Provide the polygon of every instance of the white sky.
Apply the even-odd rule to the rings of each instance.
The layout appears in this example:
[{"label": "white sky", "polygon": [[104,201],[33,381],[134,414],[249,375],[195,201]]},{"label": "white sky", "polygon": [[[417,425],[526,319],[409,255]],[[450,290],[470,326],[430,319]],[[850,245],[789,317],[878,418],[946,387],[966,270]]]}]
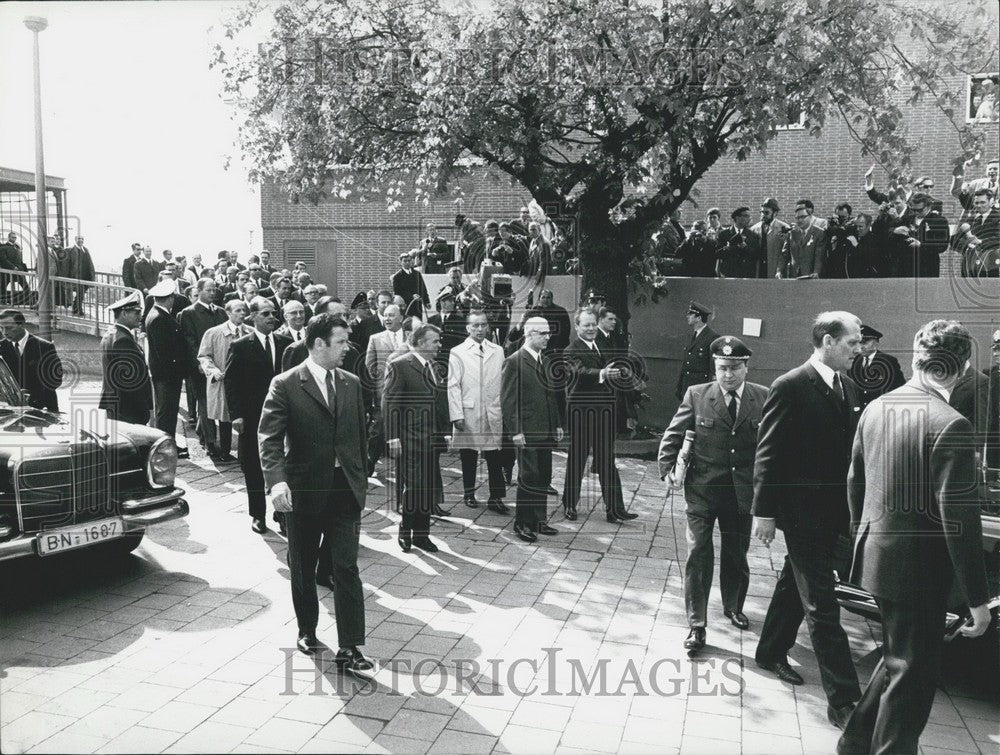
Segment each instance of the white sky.
[{"label": "white sky", "polygon": [[[34,172],[34,133],[32,87],[32,34],[22,23],[26,15],[44,15],[50,26],[40,34],[45,172],[66,179],[69,213],[77,217],[98,269],[118,271],[134,240],[153,245],[155,255],[165,247],[190,256],[198,250],[213,260],[218,249],[237,249],[242,259],[260,248],[260,218],[258,190],[248,182],[235,145],[236,129],[221,98],[218,73],[208,69],[213,38],[209,31],[233,2],[193,1],[161,2],[0,3],[0,91],[3,95],[0,117],[0,166]],[[234,158],[229,171],[223,167],[228,154]]]}]

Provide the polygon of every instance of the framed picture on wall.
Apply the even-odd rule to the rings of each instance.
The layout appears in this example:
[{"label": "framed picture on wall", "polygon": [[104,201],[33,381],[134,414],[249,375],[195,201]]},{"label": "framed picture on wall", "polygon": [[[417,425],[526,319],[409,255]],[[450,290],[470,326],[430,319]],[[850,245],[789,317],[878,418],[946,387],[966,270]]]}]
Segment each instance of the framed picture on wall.
[{"label": "framed picture on wall", "polygon": [[1000,122],[1000,105],[998,105],[998,89],[1000,89],[1000,74],[996,72],[970,75],[968,79],[967,92],[967,103],[966,122],[971,123],[992,123]]}]

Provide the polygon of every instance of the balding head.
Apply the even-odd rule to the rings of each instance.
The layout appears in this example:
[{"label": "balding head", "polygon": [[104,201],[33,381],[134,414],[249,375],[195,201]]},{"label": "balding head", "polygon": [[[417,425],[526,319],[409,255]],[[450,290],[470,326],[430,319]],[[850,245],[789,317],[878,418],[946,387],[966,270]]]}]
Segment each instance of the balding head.
[{"label": "balding head", "polygon": [[547,347],[550,335],[550,327],[548,322],[545,318],[534,316],[528,318],[524,324],[524,346],[536,352],[541,352]]}]

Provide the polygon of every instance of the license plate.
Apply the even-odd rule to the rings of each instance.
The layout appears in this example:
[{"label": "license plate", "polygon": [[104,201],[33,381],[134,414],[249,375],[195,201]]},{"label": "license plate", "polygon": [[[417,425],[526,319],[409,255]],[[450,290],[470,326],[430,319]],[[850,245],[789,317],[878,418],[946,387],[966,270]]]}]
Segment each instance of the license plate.
[{"label": "license plate", "polygon": [[99,542],[116,538],[123,534],[123,521],[119,518],[112,518],[88,523],[88,524],[42,532],[37,537],[38,555],[48,555],[90,545]]}]

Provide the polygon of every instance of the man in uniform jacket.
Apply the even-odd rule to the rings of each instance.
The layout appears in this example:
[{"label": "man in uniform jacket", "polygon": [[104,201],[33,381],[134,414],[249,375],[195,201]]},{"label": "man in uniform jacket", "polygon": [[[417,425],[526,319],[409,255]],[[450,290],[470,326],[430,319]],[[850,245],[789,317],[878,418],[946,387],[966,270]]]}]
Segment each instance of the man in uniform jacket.
[{"label": "man in uniform jacket", "polygon": [[914,339],[913,378],[905,386],[873,402],[864,413],[854,439],[848,479],[848,498],[855,537],[852,581],[872,593],[880,609],[884,652],[838,743],[838,753],[915,753],[935,696],[944,641],[942,623],[953,581],[961,603],[971,610],[971,623],[960,630],[964,636],[975,637],[985,632],[991,621],[983,554],[980,511],[975,500],[975,462],[970,422],[947,404],[949,393],[972,352],[970,333],[957,321],[935,320],[924,326]]},{"label": "man in uniform jacket", "polygon": [[198,353],[199,370],[206,380],[206,413],[208,420],[216,424],[215,433],[217,444],[215,462],[231,462],[236,460],[231,456],[232,444],[232,425],[225,394],[225,369],[232,344],[238,339],[249,334],[249,328],[243,324],[247,316],[248,308],[242,301],[236,300],[225,303],[224,310],[227,317],[226,321],[207,330],[202,339]]},{"label": "man in uniform jacket", "polygon": [[6,363],[21,389],[29,393],[28,406],[58,412],[58,401],[56,391],[62,384],[63,376],[62,365],[54,345],[49,341],[36,337],[26,331],[24,314],[18,310],[9,309],[0,313],[0,355]]},{"label": "man in uniform jacket", "polygon": [[738,207],[731,215],[733,225],[722,230],[719,234],[717,242],[718,270],[721,277],[734,278],[757,278],[764,261],[760,239],[750,228],[750,211],[748,207]]},{"label": "man in uniform jacket", "polygon": [[310,356],[301,365],[272,379],[258,423],[259,451],[265,487],[271,495],[275,508],[284,513],[288,534],[288,561],[293,605],[298,627],[297,648],[310,655],[320,646],[316,635],[319,613],[316,585],[316,570],[321,542],[330,559],[339,650],[334,660],[339,667],[354,671],[370,670],[373,666],[357,648],[365,643],[364,593],[357,563],[361,518],[367,491],[365,420],[359,379],[338,367],[347,348],[348,326],[344,319],[323,313],[310,320],[306,336]]},{"label": "man in uniform jacket", "polygon": [[814,217],[811,204],[799,203],[795,210],[795,224],[784,236],[784,241],[779,258],[775,278],[791,278],[806,277],[821,278],[828,254],[828,239],[824,225]]},{"label": "man in uniform jacket", "polygon": [[576,521],[584,466],[588,455],[593,452],[592,468],[596,469],[604,502],[606,518],[609,523],[618,523],[637,518],[636,514],[625,511],[620,478],[617,468],[614,445],[615,435],[615,381],[621,380],[621,369],[607,366],[607,360],[596,345],[597,315],[592,309],[580,309],[575,317],[577,336],[562,353],[566,378],[566,416],[570,442],[569,446],[562,503],[567,519]]},{"label": "man in uniform jacket", "polygon": [[[239,456],[246,483],[248,502],[248,512],[252,520],[251,529],[259,535],[267,532],[265,487],[258,447],[256,431],[272,377],[281,372],[281,361],[284,351],[292,341],[273,332],[278,324],[277,311],[272,301],[258,296],[251,304],[249,316],[253,329],[250,334],[233,342],[225,368],[225,394],[233,429],[239,433]],[[281,516],[275,511],[274,519],[284,528]]]},{"label": "man in uniform jacket", "polygon": [[411,351],[392,360],[387,367],[382,405],[389,454],[394,459],[399,459],[403,487],[402,500],[402,518],[397,541],[403,552],[409,552],[414,545],[427,553],[439,550],[429,537],[430,518],[436,498],[439,475],[436,471],[439,452],[449,431],[446,385],[443,377],[435,374],[434,363],[440,344],[440,332],[435,326],[423,324],[416,327],[410,339]]},{"label": "man in uniform jacket", "polygon": [[187,347],[186,352],[190,363],[188,381],[188,386],[193,389],[195,396],[197,420],[196,429],[200,440],[207,449],[211,460],[218,461],[223,456],[213,421],[208,417],[207,394],[207,380],[199,366],[199,353],[205,332],[227,321],[226,311],[213,303],[215,298],[215,281],[209,278],[202,278],[196,282],[197,300],[182,310],[177,316]]},{"label": "man in uniform jacket", "polygon": [[682,399],[689,386],[710,382],[713,378],[713,369],[711,361],[710,345],[719,336],[707,324],[712,313],[708,308],[692,300],[686,313],[687,324],[693,332],[685,353],[684,361],[681,367],[675,394],[678,400]]},{"label": "man in uniform jacket", "polygon": [[762,204],[760,210],[761,221],[751,226],[751,231],[761,239],[762,253],[765,260],[765,278],[775,278],[779,268],[781,253],[787,234],[790,230],[790,226],[776,217],[781,208],[775,198],[767,198]]},{"label": "man in uniform jacket", "polygon": [[[184,379],[189,376],[192,364],[182,330],[172,312],[176,296],[174,280],[164,278],[149,291],[154,304],[146,317],[145,328],[147,338],[149,367],[153,387],[155,416],[154,426],[175,438],[180,396]],[[186,458],[188,454],[185,448],[181,457]]]},{"label": "man in uniform jacket", "polygon": [[899,362],[894,356],[878,349],[879,341],[884,334],[870,326],[863,324],[861,328],[861,342],[860,353],[854,360],[848,375],[858,385],[860,404],[863,409],[876,398],[903,385],[905,381]]},{"label": "man in uniform jacket", "polygon": [[764,404],[754,468],[754,498],[755,534],[767,546],[772,542],[776,526],[782,528],[788,553],[766,615],[755,656],[759,666],[775,673],[783,681],[801,685],[802,677],[789,666],[787,658],[805,614],[827,701],[829,721],[841,728],[861,693],[834,592],[834,570],[845,573],[847,567],[836,559],[838,540],[848,538],[850,524],[846,496],[846,481],[851,445],[861,408],[856,385],[844,375],[860,348],[861,320],[847,312],[825,312],[818,314],[812,329],[813,354],[807,362],[774,380]]},{"label": "man in uniform jacket", "polygon": [[142,310],[141,297],[134,291],[126,297],[112,304],[109,308],[115,317],[115,327],[102,338],[102,369],[103,379],[99,407],[106,411],[110,419],[142,425],[148,424],[153,403],[150,376],[143,351],[135,339],[134,330],[139,327]]},{"label": "man in uniform jacket", "polygon": [[556,530],[547,524],[546,500],[552,477],[552,450],[563,438],[564,421],[561,402],[556,400],[557,385],[553,376],[549,357],[544,354],[551,328],[545,318],[533,315],[524,322],[524,341],[522,346],[504,361],[501,379],[501,398],[503,411],[513,443],[517,450],[518,472],[514,532],[525,542],[535,542],[538,533],[555,534]]},{"label": "man in uniform jacket", "polygon": [[478,459],[480,452],[486,461],[489,489],[488,508],[499,513],[509,513],[503,501],[506,490],[500,455],[503,430],[503,414],[501,404],[501,373],[504,360],[503,348],[485,338],[490,330],[486,314],[478,310],[470,313],[467,326],[468,338],[451,350],[449,357],[447,386],[450,422],[453,426],[453,448],[459,451],[463,479],[464,503],[473,509],[480,504],[475,495]]},{"label": "man in uniform jacket", "polygon": [[430,302],[428,292],[422,274],[413,267],[414,259],[414,251],[402,253],[399,257],[401,268],[391,276],[391,285],[394,295],[402,297],[404,303],[403,307],[408,307],[415,297],[419,297],[425,308],[430,308]]},{"label": "man in uniform jacket", "polygon": [[717,381],[689,388],[673,419],[663,435],[659,450],[659,474],[675,489],[681,484],[673,477],[673,468],[687,431],[695,431],[695,437],[684,482],[684,497],[686,504],[688,555],[684,566],[684,592],[690,630],[684,646],[690,653],[702,649],[706,641],[707,606],[714,567],[713,529],[717,519],[721,536],[720,583],[725,616],[740,630],[748,629],[749,621],[743,612],[750,574],[747,560],[752,520],[750,512],[753,498],[753,466],[762,409],[768,388],[746,381],[747,364],[752,352],[735,336],[722,336],[713,341],[711,348],[716,370]]}]

